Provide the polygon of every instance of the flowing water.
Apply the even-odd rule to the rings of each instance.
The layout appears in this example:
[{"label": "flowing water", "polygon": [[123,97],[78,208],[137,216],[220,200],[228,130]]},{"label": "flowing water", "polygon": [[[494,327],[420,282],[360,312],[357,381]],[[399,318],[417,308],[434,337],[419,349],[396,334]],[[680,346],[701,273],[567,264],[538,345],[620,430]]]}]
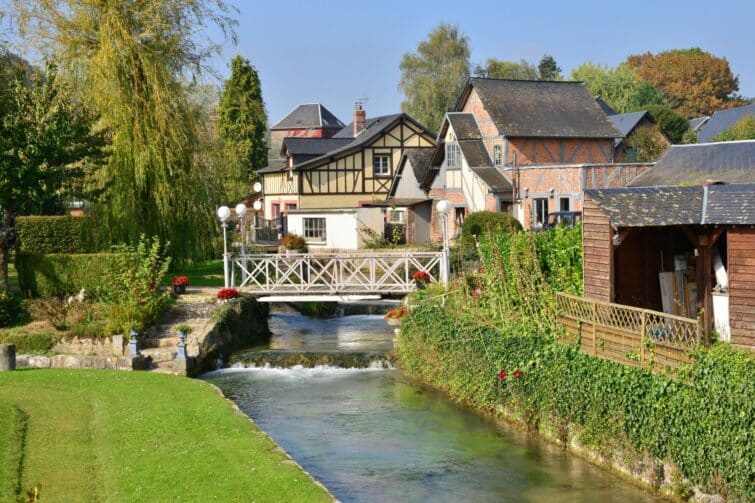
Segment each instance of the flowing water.
[{"label": "flowing water", "polygon": [[[472,412],[458,407],[439,394],[410,380],[394,369],[347,369],[322,367],[308,368],[231,368],[209,374],[205,377],[215,384],[310,473],[321,482],[341,501],[452,501],[611,502],[634,502],[655,501],[652,495],[614,475],[560,449],[509,427],[502,427]],[[383,350],[389,346],[394,331],[378,316],[352,316],[322,320],[313,320],[297,314],[275,314],[270,321],[274,335],[269,348],[316,350]]]}]

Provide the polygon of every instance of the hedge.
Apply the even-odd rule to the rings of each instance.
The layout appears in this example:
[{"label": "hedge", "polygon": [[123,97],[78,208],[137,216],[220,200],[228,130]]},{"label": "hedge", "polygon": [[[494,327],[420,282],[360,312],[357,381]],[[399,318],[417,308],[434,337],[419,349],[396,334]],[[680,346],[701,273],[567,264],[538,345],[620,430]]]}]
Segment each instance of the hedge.
[{"label": "hedge", "polygon": [[49,331],[37,332],[26,332],[20,328],[15,329],[7,329],[0,332],[0,343],[5,344],[15,344],[17,354],[42,354],[50,352],[55,344],[63,337]]},{"label": "hedge", "polygon": [[462,228],[461,240],[464,247],[474,247],[477,239],[490,233],[515,233],[523,229],[520,222],[510,214],[503,212],[480,211],[472,213],[465,218]]},{"label": "hedge", "polygon": [[15,263],[18,274],[20,287],[23,292],[35,297],[55,297],[70,296],[84,289],[93,297],[100,298],[107,294],[111,285],[113,277],[117,271],[117,260],[118,254],[110,253],[82,254],[61,254],[17,253]]},{"label": "hedge", "polygon": [[53,253],[88,253],[100,251],[94,245],[87,233],[89,219],[85,217],[55,216],[25,216],[16,218],[16,227],[19,251],[48,254]]}]

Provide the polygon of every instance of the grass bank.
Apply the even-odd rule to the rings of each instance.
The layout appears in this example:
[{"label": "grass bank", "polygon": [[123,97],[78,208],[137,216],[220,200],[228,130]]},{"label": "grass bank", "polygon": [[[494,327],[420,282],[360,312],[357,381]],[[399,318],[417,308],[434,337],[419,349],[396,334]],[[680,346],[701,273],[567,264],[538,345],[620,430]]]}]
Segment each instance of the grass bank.
[{"label": "grass bank", "polygon": [[191,286],[215,287],[222,288],[224,283],[223,272],[223,261],[220,259],[179,266],[173,273],[169,274],[166,278],[165,284],[169,286],[171,277],[184,275],[189,278]]},{"label": "grass bank", "polygon": [[[4,461],[0,464],[0,502],[16,500],[18,490],[25,491],[39,483],[43,501],[329,501],[329,495],[283,454],[271,440],[245,417],[239,413],[207,383],[167,375],[77,370],[26,370],[0,374],[0,410],[14,412],[0,415],[0,452]],[[13,450],[23,446],[22,456],[8,457],[2,447],[11,444]]]}]

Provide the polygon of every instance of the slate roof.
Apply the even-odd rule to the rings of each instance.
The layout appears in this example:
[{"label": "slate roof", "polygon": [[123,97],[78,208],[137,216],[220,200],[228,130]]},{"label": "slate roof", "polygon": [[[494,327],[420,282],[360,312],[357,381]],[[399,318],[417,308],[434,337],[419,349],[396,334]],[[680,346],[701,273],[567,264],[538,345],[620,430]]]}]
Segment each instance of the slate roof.
[{"label": "slate roof", "polygon": [[457,111],[462,106],[472,89],[476,89],[484,106],[503,135],[514,137],[561,137],[584,138],[616,138],[622,136],[612,125],[603,111],[581,82],[558,82],[470,78],[457,104]]},{"label": "slate roof", "polygon": [[[638,125],[645,117],[654,122],[654,121],[647,111],[640,111],[636,112],[633,112],[622,114],[609,115],[608,118],[616,129],[620,132],[623,137],[627,137]],[[615,140],[615,146],[618,146],[623,141],[621,137]]]},{"label": "slate roof", "polygon": [[603,211],[614,225],[621,227],[668,226],[677,225],[748,225],[755,224],[755,183],[743,184],[699,186],[640,187],[616,189],[592,189],[584,191]]},{"label": "slate roof", "polygon": [[[364,132],[370,129],[378,122],[382,122],[391,121],[402,114],[391,114],[382,116],[370,117],[366,119],[366,124],[365,129],[360,135],[360,136],[364,134]],[[343,138],[355,138],[353,133],[354,127],[353,122],[351,122],[336,133],[331,137],[336,139]]]},{"label": "slate roof", "polygon": [[258,173],[263,174],[268,173],[272,173],[284,171],[286,168],[286,159],[273,159],[269,161],[269,165],[256,171]]},{"label": "slate roof", "polygon": [[448,113],[447,116],[448,121],[451,125],[458,140],[469,140],[482,139],[482,135],[478,127],[477,123],[473,114],[469,113]]},{"label": "slate roof", "polygon": [[343,123],[325,107],[318,103],[299,105],[281,120],[270,128],[273,130],[302,129],[314,128],[333,129],[340,129],[344,127]]},{"label": "slate roof", "polygon": [[433,200],[429,198],[394,198],[390,197],[383,201],[378,201],[366,204],[363,206],[372,207],[389,207],[393,206],[400,207],[409,207],[425,202]]},{"label": "slate roof", "polygon": [[[432,135],[427,129],[409,115],[404,113],[368,118],[365,130],[356,137],[351,137],[352,141],[346,142],[341,146],[322,155],[306,161],[296,166],[296,169],[304,169],[316,166],[327,159],[347,154],[351,152],[359,150],[367,146],[389,130],[403,121],[407,121],[426,132],[427,134]],[[330,139],[340,139],[349,138],[349,136],[342,135],[343,132],[354,126],[346,126]]]},{"label": "slate roof", "polygon": [[281,155],[286,149],[289,154],[294,156],[299,155],[321,155],[334,150],[351,142],[351,139],[343,138],[310,138],[288,137],[283,140],[281,148]]},{"label": "slate roof", "polygon": [[755,183],[755,140],[685,145],[673,145],[659,158],[654,167],[648,170],[633,181],[629,185],[634,187],[645,186],[701,185],[710,180],[727,183]]},{"label": "slate roof", "polygon": [[701,142],[710,142],[714,137],[732,126],[747,115],[755,115],[755,102],[744,106],[728,109],[716,111],[698,132],[698,140]]},{"label": "slate roof", "polygon": [[693,132],[697,132],[699,128],[700,128],[709,120],[710,116],[703,116],[698,118],[688,119],[688,125],[689,129]]},{"label": "slate roof", "polygon": [[434,153],[435,149],[434,147],[416,147],[404,149],[404,156],[411,164],[415,178],[419,182],[423,181],[428,171],[430,168],[430,163]]},{"label": "slate roof", "polygon": [[603,111],[606,115],[610,116],[612,115],[616,115],[617,113],[614,109],[603,100],[600,96],[595,96],[595,100],[598,105]]}]

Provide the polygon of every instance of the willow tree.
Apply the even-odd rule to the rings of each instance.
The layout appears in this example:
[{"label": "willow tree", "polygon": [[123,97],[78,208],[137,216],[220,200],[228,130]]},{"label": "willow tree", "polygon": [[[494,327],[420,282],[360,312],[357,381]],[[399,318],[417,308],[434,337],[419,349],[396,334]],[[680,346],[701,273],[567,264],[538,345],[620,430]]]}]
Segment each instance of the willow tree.
[{"label": "willow tree", "polygon": [[148,2],[111,0],[15,0],[14,7],[22,35],[64,68],[90,106],[99,113],[103,124],[112,134],[109,161],[100,173],[99,182],[105,189],[105,197],[94,206],[104,235],[110,242],[135,241],[142,232],[172,242],[171,251],[176,258],[198,258],[209,254],[214,231],[212,185],[207,181],[196,147],[200,124],[187,98],[185,82],[208,70],[207,61],[220,47],[202,33],[210,26],[219,27],[225,35],[234,38],[231,10],[222,0],[152,0]]}]

